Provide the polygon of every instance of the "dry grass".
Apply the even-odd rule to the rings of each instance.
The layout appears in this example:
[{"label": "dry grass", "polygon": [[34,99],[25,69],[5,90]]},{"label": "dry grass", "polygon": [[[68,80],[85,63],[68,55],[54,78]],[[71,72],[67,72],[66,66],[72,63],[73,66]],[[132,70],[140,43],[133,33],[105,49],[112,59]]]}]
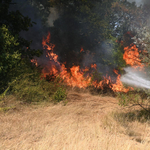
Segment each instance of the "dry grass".
[{"label": "dry grass", "polygon": [[[119,117],[116,113],[112,113],[113,111],[122,112],[122,107],[118,106],[118,101],[114,98],[108,97],[92,96],[86,93],[82,93],[69,92],[68,97],[68,102],[64,107],[64,103],[60,103],[56,105],[48,104],[50,103],[33,106],[20,106],[6,112],[0,112],[0,150],[149,150],[150,148],[149,139],[150,141],[150,135],[148,135],[150,130],[150,126],[147,122],[143,123],[136,121],[127,123],[129,122],[126,121],[123,126],[123,120],[119,121]],[[137,135],[141,139],[140,141],[136,140]],[[118,120],[114,119],[118,117]]]}]

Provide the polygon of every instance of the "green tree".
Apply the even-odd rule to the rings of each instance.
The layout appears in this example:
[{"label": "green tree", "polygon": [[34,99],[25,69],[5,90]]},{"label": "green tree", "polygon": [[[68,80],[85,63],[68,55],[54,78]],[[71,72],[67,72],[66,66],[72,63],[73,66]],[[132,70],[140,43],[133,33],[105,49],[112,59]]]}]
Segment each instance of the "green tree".
[{"label": "green tree", "polygon": [[[81,64],[84,56],[78,52],[82,46],[85,50],[89,50],[92,53],[96,53],[94,59],[97,63],[101,63],[107,65],[112,64],[116,65],[117,60],[114,62],[108,62],[109,56],[106,57],[106,52],[107,54],[106,48],[102,48],[110,43],[112,58],[115,58],[117,50],[120,54],[123,54],[123,47],[120,46],[120,43],[115,42],[118,38],[121,42],[123,39],[125,44],[127,38],[123,38],[126,32],[131,30],[137,27],[136,21],[143,18],[137,18],[141,11],[140,7],[138,8],[133,2],[132,4],[127,1],[115,0],[105,0],[101,1],[95,0],[96,1],[86,0],[68,0],[70,1],[62,0],[57,0],[59,1],[54,1],[54,5],[60,10],[60,16],[54,23],[54,27],[51,28],[52,38],[53,41],[56,45],[55,49],[61,57],[60,60],[62,62],[66,62],[68,67],[72,67],[71,66],[73,62],[76,66],[77,65]],[[130,44],[132,41],[130,37]],[[119,48],[120,52],[118,50]],[[116,53],[115,51],[116,48]]]},{"label": "green tree", "polygon": [[0,85],[3,86],[7,83],[10,77],[10,75],[13,76],[14,72],[13,73],[13,69],[17,66],[21,59],[21,54],[18,49],[15,48],[20,44],[17,41],[17,37],[14,37],[9,31],[7,27],[6,29],[6,25],[3,25],[0,29],[0,47],[1,51],[0,60],[1,60],[0,63]]},{"label": "green tree", "polygon": [[8,83],[12,81],[15,77],[19,76],[20,73],[25,72],[26,68],[31,68],[30,58],[31,59],[35,56],[39,56],[43,53],[42,52],[41,50],[35,50],[30,48],[31,41],[28,41],[20,37],[19,34],[21,30],[27,31],[30,26],[32,26],[31,20],[27,17],[25,17],[18,11],[9,11],[9,5],[13,5],[13,3],[11,3],[11,0],[1,0],[0,3],[0,47],[1,51],[0,62],[0,90],[1,92],[7,87]]}]

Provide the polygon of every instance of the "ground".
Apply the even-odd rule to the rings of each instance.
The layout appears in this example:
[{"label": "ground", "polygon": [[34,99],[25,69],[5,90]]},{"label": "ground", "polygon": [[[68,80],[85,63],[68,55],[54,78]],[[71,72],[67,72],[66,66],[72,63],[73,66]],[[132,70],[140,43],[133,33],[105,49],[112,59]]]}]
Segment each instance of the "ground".
[{"label": "ground", "polygon": [[130,110],[128,110],[118,105],[118,101],[117,98],[106,96],[95,96],[88,93],[82,93],[71,91],[68,94],[67,101],[56,104],[49,103],[45,103],[38,105],[21,105],[16,102],[15,107],[11,106],[9,110],[3,111],[0,112],[0,150],[150,150],[150,124],[147,122],[140,122],[137,120],[129,120],[125,119],[123,114]]}]

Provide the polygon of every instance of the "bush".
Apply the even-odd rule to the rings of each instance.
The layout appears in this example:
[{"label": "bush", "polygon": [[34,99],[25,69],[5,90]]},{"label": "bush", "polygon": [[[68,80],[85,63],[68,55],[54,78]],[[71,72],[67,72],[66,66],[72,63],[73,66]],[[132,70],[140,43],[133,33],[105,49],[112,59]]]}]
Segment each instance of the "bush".
[{"label": "bush", "polygon": [[25,75],[24,75],[14,82],[12,86],[11,84],[11,88],[10,90],[12,94],[13,94],[19,98],[19,99],[29,103],[33,102],[37,102],[45,100],[47,100],[56,92],[58,87],[51,82],[47,82],[45,79],[41,79],[35,74],[27,74]]},{"label": "bush", "polygon": [[149,99],[150,95],[150,91],[146,89],[137,89],[139,88],[135,89],[134,91],[131,91],[127,93],[118,93],[117,98],[118,96],[119,102],[119,104],[122,106],[137,106],[137,105],[139,106],[146,111],[150,113],[150,103]]},{"label": "bush", "polygon": [[14,37],[9,31],[7,27],[6,29],[6,25],[2,25],[4,26],[0,27],[0,47],[1,51],[0,60],[0,84],[2,87],[1,86],[0,90],[4,90],[1,88],[7,86],[7,84],[10,80],[11,77],[14,76],[15,72],[12,74],[12,70],[17,66],[21,59],[21,53],[20,55],[19,50],[16,49],[16,46],[20,44],[18,43],[17,42],[17,37]]},{"label": "bush", "polygon": [[59,87],[57,91],[56,91],[52,97],[52,98],[55,102],[59,102],[65,100],[67,96],[66,89],[64,89],[61,87]]}]

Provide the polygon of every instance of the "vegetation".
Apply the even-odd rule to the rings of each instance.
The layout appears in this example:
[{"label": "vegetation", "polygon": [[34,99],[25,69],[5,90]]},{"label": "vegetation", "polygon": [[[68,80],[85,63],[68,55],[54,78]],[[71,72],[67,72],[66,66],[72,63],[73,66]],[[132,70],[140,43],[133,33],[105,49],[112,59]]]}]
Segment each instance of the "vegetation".
[{"label": "vegetation", "polygon": [[[120,92],[114,92],[112,89],[113,85],[110,80],[106,79],[102,81],[103,75],[100,71],[111,70],[113,75],[114,68],[121,75],[122,68],[127,66],[123,59],[124,47],[128,46],[132,43],[136,44],[140,51],[141,59],[143,64],[150,65],[150,31],[146,17],[149,16],[149,7],[145,5],[137,7],[135,3],[130,3],[126,0],[27,0],[16,0],[15,2],[11,0],[0,0],[0,48],[1,52],[0,59],[0,112],[8,112],[7,114],[0,113],[0,117],[3,121],[0,125],[0,135],[2,135],[0,149],[83,149],[99,149],[99,145],[103,149],[133,149],[138,149],[136,141],[144,146],[140,149],[149,149],[150,142],[149,137],[150,109],[150,91],[140,88],[126,93]],[[31,48],[32,41],[23,38],[22,34],[26,33],[32,38],[39,34],[47,32],[49,30],[51,34],[50,40],[45,41],[48,43],[54,43],[49,46],[54,47],[53,52],[59,55],[57,64],[54,69],[61,68],[60,63],[65,64],[68,79],[72,75],[73,78],[73,73],[68,71],[73,65],[77,65],[88,70],[84,72],[85,77],[90,71],[92,75],[89,85],[85,91],[80,94],[82,90],[75,87],[72,91],[63,83],[62,74],[56,77],[55,74],[47,74],[45,78],[42,77],[44,63],[51,62],[55,65],[55,62],[48,59],[42,55],[46,51]],[[35,28],[30,16],[25,16],[18,10],[20,5],[25,12],[28,5],[37,11],[31,15],[35,15],[40,20]],[[47,24],[51,12],[51,8],[55,8],[59,16],[54,22],[52,27]],[[30,62],[35,58],[41,62],[41,66]],[[99,84],[97,84],[99,88],[93,87],[92,84],[96,79]],[[30,32],[25,32],[37,28],[33,37]],[[46,68],[50,73],[52,69],[47,64]],[[94,65],[92,69],[91,64],[96,64],[99,68],[96,70]],[[38,109],[39,105],[30,105],[32,104],[41,104],[43,108]],[[20,144],[12,143],[14,139]],[[123,143],[125,135],[127,143]],[[133,144],[127,144],[131,139]],[[85,66],[90,67],[89,71]],[[61,101],[66,107],[61,105]],[[53,137],[53,141],[51,143],[51,137]],[[92,138],[92,142],[87,141]],[[8,140],[11,143],[7,144]],[[36,41],[38,43],[43,41]],[[60,105],[53,105],[59,103]],[[90,91],[93,95],[89,94]],[[53,104],[48,103],[53,102]]]},{"label": "vegetation", "polygon": [[30,45],[31,41],[28,41],[19,36],[20,31],[24,30],[28,30],[28,26],[32,26],[31,20],[27,17],[25,17],[18,11],[14,11],[10,12],[9,9],[9,5],[11,5],[11,0],[6,0],[8,1],[0,1],[0,8],[1,6],[0,13],[0,46],[1,50],[0,63],[0,85],[1,85],[0,89],[0,93],[2,93],[8,86],[8,84],[12,82],[23,73],[29,69],[27,68],[34,68],[31,66],[30,59],[34,56],[39,56],[43,53],[42,52],[41,50],[35,50],[30,48]]},{"label": "vegetation", "polygon": [[141,90],[143,89],[134,88],[136,89],[133,91],[131,91],[127,93],[118,93],[117,96],[119,100],[119,104],[122,106],[126,106],[131,107],[136,106],[140,106],[147,114],[150,113],[150,100],[149,102],[150,91],[145,89]]},{"label": "vegetation", "polygon": [[[137,34],[139,29],[146,25],[146,19],[144,16],[149,10],[145,6],[141,7],[137,7],[135,3],[130,3],[126,0],[125,1],[117,0],[93,0],[95,1],[87,0],[68,0],[70,1],[63,0],[53,1],[29,0],[27,3],[36,8],[36,15],[42,19],[42,23],[46,26],[47,18],[50,13],[50,8],[53,7],[57,9],[59,16],[54,22],[54,26],[50,27],[49,28],[52,37],[50,41],[56,45],[54,51],[60,55],[59,62],[66,62],[66,66],[68,70],[73,65],[88,66],[92,63],[100,64],[112,68],[116,68],[119,70],[127,65],[123,59],[124,47],[129,45],[134,42],[133,36],[134,38]],[[17,5],[18,1],[14,3],[10,0],[5,1],[3,0],[0,3],[0,46],[1,50],[0,63],[0,93],[4,92],[4,96],[8,92],[12,93],[24,101],[29,102],[47,100],[49,97],[58,102],[66,98],[66,90],[63,88],[58,86],[54,81],[41,79],[40,75],[42,69],[33,65],[30,61],[33,57],[42,55],[42,50],[36,50],[31,48],[31,41],[26,40],[20,36],[20,31],[28,31],[29,27],[33,27],[34,22],[27,16],[23,16],[18,10],[14,11],[9,10],[10,5],[14,5],[16,9],[18,9]],[[137,103],[137,101],[142,99],[143,104],[143,97],[137,92],[133,100],[131,100],[134,94],[129,92],[129,94],[120,94],[119,98],[123,101],[119,102],[123,105],[127,105],[128,101],[132,102],[132,104]],[[94,72],[92,81],[96,78],[99,82],[102,76],[98,72]],[[144,53],[146,58],[144,63],[149,63],[149,56]],[[86,56],[92,57],[91,59],[85,60]],[[79,52],[82,46],[84,52]],[[149,42],[147,36],[145,42]],[[141,21],[141,24],[137,23]],[[149,30],[146,31],[148,34]]]},{"label": "vegetation", "polygon": [[64,89],[61,87],[59,88],[58,88],[56,92],[54,94],[52,98],[53,98],[54,102],[59,102],[66,99],[67,95],[66,93],[66,89]]},{"label": "vegetation", "polygon": [[43,53],[42,52],[41,50],[35,50],[30,48],[31,41],[28,41],[24,39],[19,35],[20,31],[24,30],[27,31],[29,27],[33,26],[32,22],[31,24],[31,19],[27,17],[24,17],[18,10],[16,11],[9,11],[9,5],[13,5],[10,0],[6,1],[1,1],[0,4],[1,9],[0,14],[0,46],[1,50],[0,61],[0,93],[3,93],[1,97],[2,99],[6,94],[7,93],[14,94],[18,98],[26,102],[30,102],[46,100],[57,90],[57,87],[53,84],[48,82],[44,80],[40,80],[40,68],[36,68],[30,61],[33,57],[34,56],[39,56]]},{"label": "vegetation", "polygon": [[[116,57],[116,53],[123,54],[123,47],[119,46],[122,44],[120,42],[116,43],[116,40],[122,41],[124,34],[132,28],[130,24],[126,25],[135,15],[131,10],[135,9],[138,13],[140,8],[137,8],[135,4],[132,4],[126,1],[106,0],[102,1],[81,1],[77,0],[73,1],[63,1],[59,2],[59,1],[55,4],[61,11],[60,16],[54,23],[54,27],[51,28],[51,33],[53,38],[53,42],[56,46],[55,48],[57,53],[58,52],[61,56],[60,62],[66,62],[66,66],[71,67],[72,63],[76,65],[81,65],[84,60],[84,54],[82,57],[80,53],[79,54],[79,50],[82,46],[85,51],[88,50],[93,53],[97,53],[94,57],[94,63],[100,63],[107,66],[114,66],[116,67],[123,64],[118,59],[120,58]],[[127,19],[127,14],[130,15]],[[122,42],[127,42],[126,40]],[[118,51],[119,48],[119,53]]]}]

